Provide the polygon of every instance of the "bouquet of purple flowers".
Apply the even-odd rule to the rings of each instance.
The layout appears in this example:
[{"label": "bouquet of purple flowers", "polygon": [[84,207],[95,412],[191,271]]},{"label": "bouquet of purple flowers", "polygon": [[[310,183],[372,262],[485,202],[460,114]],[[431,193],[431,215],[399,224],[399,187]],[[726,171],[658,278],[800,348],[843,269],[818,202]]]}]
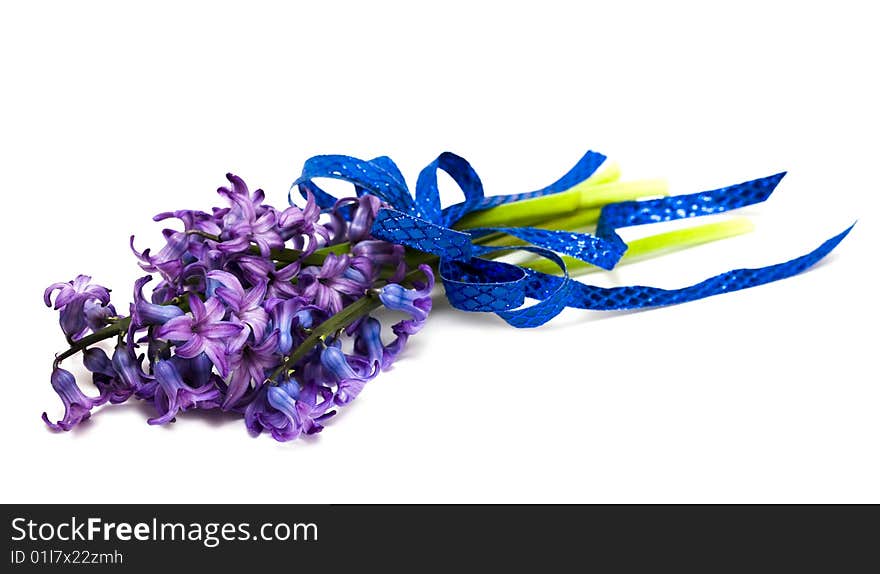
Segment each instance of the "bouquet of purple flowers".
[{"label": "bouquet of purple flowers", "polygon": [[[707,192],[668,198],[663,182],[620,182],[616,165],[599,171],[605,157],[590,151],[568,174],[540,191],[503,196],[484,196],[479,179],[467,161],[445,152],[421,173],[413,199],[395,165],[387,157],[364,161],[337,155],[311,158],[293,187],[302,193],[305,205],[277,209],[266,203],[262,190],[251,192],[241,178],[228,173],[229,185],[217,189],[227,205],[207,211],[183,210],[158,214],[155,221],[178,220],[180,229],[164,231],[165,245],[157,251],[131,249],[146,275],[136,281],[128,309],[121,314],[111,302],[109,290],[84,275],[47,287],[43,301],[57,311],[69,348],[55,357],[50,381],[66,409],[59,421],[42,416],[51,429],[67,431],[87,419],[97,406],[135,400],[151,401],[157,412],[148,424],[167,424],[189,409],[219,409],[241,414],[251,434],[268,433],[281,442],[321,431],[326,421],[360,394],[368,382],[390,367],[409,339],[423,327],[431,309],[436,276],[453,306],[466,311],[493,311],[517,328],[542,325],[567,306],[602,310],[667,305],[760,284],[800,272],[828,253],[845,236],[846,231],[806,255],[775,266],[731,271],[677,291],[638,286],[603,289],[572,280],[573,275],[749,231],[748,220],[735,219],[659,234],[626,244],[616,233],[616,228],[723,212],[767,199],[783,174]],[[437,187],[437,169],[448,172],[464,191],[464,202],[441,209]],[[79,352],[96,390],[87,395],[61,363]],[[317,178],[338,178],[355,185],[355,195],[336,200],[313,182]],[[375,313],[383,308],[404,314],[387,332]],[[512,250],[526,251],[530,258],[515,264],[502,260]],[[152,292],[146,297],[144,287],[152,282]]]}]

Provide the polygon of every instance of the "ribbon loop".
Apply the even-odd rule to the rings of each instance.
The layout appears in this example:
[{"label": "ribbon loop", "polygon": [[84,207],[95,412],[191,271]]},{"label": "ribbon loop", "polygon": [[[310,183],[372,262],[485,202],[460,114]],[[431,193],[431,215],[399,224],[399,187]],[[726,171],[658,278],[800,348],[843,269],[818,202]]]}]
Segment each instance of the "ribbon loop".
[{"label": "ribbon loop", "polygon": [[567,173],[551,184],[541,189],[529,192],[504,195],[498,195],[478,198],[448,207],[443,210],[443,223],[448,226],[452,225],[468,213],[526,199],[532,199],[561,192],[569,189],[590,177],[602,164],[607,157],[598,152],[588,151],[581,158]]},{"label": "ribbon loop", "polygon": [[421,171],[416,184],[416,205],[422,218],[435,223],[442,223],[447,226],[452,224],[443,219],[437,178],[437,170],[443,170],[453,179],[463,192],[465,199],[464,203],[477,202],[483,198],[483,188],[481,180],[470,164],[463,158],[450,152],[443,152],[440,156]]},{"label": "ribbon loop", "polygon": [[[523,328],[540,326],[559,314],[567,305],[572,282],[562,259],[550,250],[536,247],[495,247],[475,246],[475,253],[486,254],[494,251],[523,250],[535,253],[549,259],[558,265],[563,274],[551,288],[538,287],[524,268],[512,264],[475,257],[468,262],[442,261],[440,267],[441,276],[449,303],[462,311],[493,312],[513,326]],[[539,300],[535,304],[523,307],[526,298]]]},{"label": "ribbon loop", "polygon": [[381,157],[373,161],[367,161],[343,155],[324,155],[312,157],[305,162],[301,176],[290,187],[298,187],[302,196],[306,198],[308,190],[312,192],[318,205],[323,209],[329,209],[335,204],[336,198],[326,192],[312,182],[313,178],[328,178],[341,180],[354,184],[360,196],[367,192],[374,195],[399,210],[412,213],[416,211],[414,203],[396,165],[388,157]]}]

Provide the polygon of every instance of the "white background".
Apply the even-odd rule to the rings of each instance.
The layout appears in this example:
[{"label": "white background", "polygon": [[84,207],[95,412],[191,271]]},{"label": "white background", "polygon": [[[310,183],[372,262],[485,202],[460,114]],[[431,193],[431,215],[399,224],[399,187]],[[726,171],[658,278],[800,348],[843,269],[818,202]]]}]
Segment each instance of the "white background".
[{"label": "white background", "polygon": [[[428,7],[374,3],[209,3],[153,2],[138,8],[114,2],[6,3],[0,12],[0,160],[3,168],[2,501],[83,502],[879,502],[877,334],[878,85],[876,21],[866,3],[760,3],[501,3],[447,2]],[[666,176],[675,193],[688,193],[790,170],[771,202],[746,210],[759,227],[749,235],[588,278],[602,285],[682,286],[731,268],[769,264],[800,255],[858,219],[854,232],[823,265],[786,281],[672,308],[633,313],[568,311],[546,328],[516,331],[496,317],[458,313],[438,297],[434,314],[394,368],[379,378],[317,438],[286,444],[248,436],[240,419],[186,413],[168,428],[148,427],[146,406],[106,407],[74,433],[51,434],[38,417],[60,415],[60,405],[49,384],[51,357],[64,346],[55,315],[40,302],[44,286],[85,272],[114,289],[115,304],[125,309],[138,268],[127,244],[133,232],[140,247],[159,244],[161,226],[149,220],[157,211],[218,205],[215,190],[233,170],[280,205],[305,158],[320,153],[394,157],[410,180],[442,150],[456,151],[472,161],[490,193],[526,192],[553,181],[590,147],[620,161],[626,178]]]}]

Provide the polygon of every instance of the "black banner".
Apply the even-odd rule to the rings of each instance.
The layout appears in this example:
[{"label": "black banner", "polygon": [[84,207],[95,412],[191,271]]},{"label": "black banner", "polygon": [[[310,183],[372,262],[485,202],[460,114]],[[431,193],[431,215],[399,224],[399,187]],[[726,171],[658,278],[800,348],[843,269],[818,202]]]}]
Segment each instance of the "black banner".
[{"label": "black banner", "polygon": [[305,567],[335,571],[342,565],[404,568],[416,572],[440,567],[470,572],[478,562],[496,569],[503,565],[530,566],[541,572],[553,567],[586,568],[600,564],[622,570],[638,567],[703,567],[791,568],[796,563],[836,570],[878,563],[874,549],[880,529],[880,510],[875,506],[660,506],[326,505],[7,505],[3,507],[6,548],[4,573],[37,569],[139,571],[147,569],[178,571],[189,565],[200,568],[278,568],[292,572]]}]

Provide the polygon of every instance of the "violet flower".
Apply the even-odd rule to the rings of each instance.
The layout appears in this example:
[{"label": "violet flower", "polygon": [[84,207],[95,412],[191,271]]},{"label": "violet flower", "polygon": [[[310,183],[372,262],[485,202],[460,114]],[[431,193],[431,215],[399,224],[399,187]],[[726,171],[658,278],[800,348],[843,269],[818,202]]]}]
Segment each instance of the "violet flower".
[{"label": "violet flower", "polygon": [[238,354],[236,362],[232,366],[232,374],[226,396],[221,406],[225,411],[233,408],[249,389],[252,380],[255,388],[259,388],[265,380],[267,370],[278,365],[279,361],[277,354],[278,346],[278,332],[274,331],[260,343],[256,345],[246,344]]},{"label": "violet flower", "polygon": [[155,334],[157,338],[173,341],[177,344],[176,353],[183,358],[192,358],[204,351],[223,377],[229,373],[229,363],[226,350],[226,342],[228,338],[235,336],[244,328],[241,324],[223,320],[226,310],[219,298],[211,297],[204,304],[198,296],[193,295],[188,298],[192,316],[186,315],[173,318],[160,327]]},{"label": "violet flower", "polygon": [[210,214],[201,211],[185,210],[179,210],[172,212],[163,212],[153,217],[153,221],[162,221],[169,218],[175,218],[181,220],[184,224],[184,231],[197,231],[212,235],[220,235],[221,229],[214,217]]},{"label": "violet flower", "polygon": [[292,281],[294,278],[298,277],[301,267],[299,261],[287,264],[280,268],[270,270],[266,275],[269,282],[268,284],[267,297],[272,297],[286,299],[297,296],[298,293]]},{"label": "violet flower", "polygon": [[415,289],[408,289],[396,283],[391,283],[385,286],[380,290],[379,297],[383,304],[389,309],[402,311],[408,314],[413,318],[398,323],[398,331],[411,335],[420,330],[426,320],[432,307],[431,292],[434,286],[434,277],[430,267],[423,264],[418,267],[426,275],[427,283],[414,282]]},{"label": "violet flower", "polygon": [[101,395],[106,397],[113,404],[119,404],[128,400],[134,392],[134,388],[119,378],[111,360],[103,349],[96,347],[84,350],[83,355],[83,362],[86,369],[93,373],[93,382]]},{"label": "violet flower", "polygon": [[262,190],[257,190],[252,198],[249,194],[248,188],[241,178],[230,173],[226,177],[232,184],[232,189],[221,187],[217,191],[231,202],[231,209],[223,218],[223,231],[221,235],[222,241],[217,248],[226,253],[238,253],[248,249],[251,242],[256,243],[262,257],[269,257],[270,249],[283,247],[283,241],[276,228],[276,212],[271,209],[259,209],[263,196]]},{"label": "violet flower", "polygon": [[190,359],[183,358],[178,355],[172,356],[170,360],[180,374],[182,379],[191,387],[199,388],[211,384],[213,379],[217,378],[213,371],[213,365],[211,361],[204,352]]},{"label": "violet flower", "polygon": [[178,232],[171,230],[165,230],[164,234],[167,244],[155,255],[150,254],[152,249],[148,248],[139,253],[134,246],[134,236],[130,236],[130,247],[135,256],[140,260],[140,265],[143,270],[151,273],[156,272],[160,273],[166,281],[173,283],[177,282],[184,266],[182,258],[187,252],[192,242],[200,241],[201,239],[183,232]]},{"label": "violet flower", "polygon": [[406,272],[406,265],[404,257],[405,253],[405,249],[402,245],[394,244],[380,240],[371,240],[363,240],[352,246],[351,252],[354,256],[363,258],[372,263],[375,268],[379,268],[384,266],[392,268],[396,271],[388,281],[393,283],[401,281]]},{"label": "violet flower", "polygon": [[304,298],[298,297],[285,300],[277,299],[273,299],[268,303],[272,320],[273,327],[278,334],[278,349],[281,354],[286,355],[292,350],[294,341],[293,331],[294,325],[294,320],[300,318],[300,314],[306,307]]},{"label": "violet flower", "polygon": [[[332,404],[332,392],[325,389],[319,389],[314,385],[306,385],[302,390],[295,381],[287,381],[277,385],[270,385],[266,394],[267,401],[270,406],[284,415],[287,425],[270,429],[274,439],[281,441],[288,441],[297,438],[301,433],[314,434],[322,430],[324,421],[334,415],[336,411],[327,411]],[[321,401],[317,401],[320,395]]]},{"label": "violet flower", "polygon": [[276,385],[269,385],[266,396],[268,404],[284,416],[285,426],[270,429],[273,438],[278,441],[284,442],[296,439],[301,433],[303,429],[302,420],[298,411],[296,399],[299,395],[300,390],[298,384],[292,380]]},{"label": "violet flower", "polygon": [[[75,339],[81,337],[89,328],[89,322],[94,323],[102,315],[100,310],[96,313],[94,309],[90,309],[90,317],[86,317],[85,308],[86,304],[96,304],[100,306],[108,306],[110,299],[109,290],[105,287],[90,283],[92,277],[85,275],[78,275],[74,280],[64,283],[60,282],[50,285],[44,292],[43,300],[46,306],[53,306],[52,295],[57,291],[54,302],[54,308],[61,311],[59,320],[62,330],[69,339]],[[116,313],[111,307],[109,311],[112,316]]]},{"label": "violet flower", "polygon": [[68,431],[76,425],[90,417],[90,412],[93,408],[106,402],[107,397],[103,395],[93,398],[86,396],[79,388],[74,377],[70,372],[59,367],[54,367],[50,380],[53,388],[61,399],[65,410],[64,417],[55,423],[51,423],[46,412],[42,414],[43,421],[55,431]]},{"label": "violet flower", "polygon": [[333,397],[333,392],[326,388],[310,383],[302,388],[296,402],[296,407],[299,414],[303,432],[307,435],[311,435],[321,432],[324,428],[323,423],[336,414],[336,410],[330,410],[334,406]]},{"label": "violet flower", "polygon": [[251,328],[241,330],[236,338],[229,343],[228,347],[232,349],[240,348],[248,339],[252,331],[255,341],[262,341],[268,322],[268,315],[261,305],[266,295],[267,289],[266,283],[260,283],[247,291],[245,291],[238,279],[231,273],[219,270],[208,272],[207,277],[209,282],[208,295],[211,295],[212,290],[210,285],[212,281],[221,285],[213,289],[213,294],[227,305],[232,317]]},{"label": "violet flower", "polygon": [[388,368],[394,360],[395,356],[388,352],[382,342],[381,337],[381,323],[376,319],[372,317],[366,317],[360,323],[355,334],[354,352],[358,354],[370,365],[376,364],[383,370]]},{"label": "violet flower", "polygon": [[58,310],[72,303],[77,299],[95,299],[100,301],[105,304],[109,304],[110,296],[109,290],[105,287],[91,283],[91,276],[79,274],[74,280],[66,282],[60,282],[50,285],[44,292],[44,303],[48,306],[52,306],[52,302],[51,298],[55,291],[58,292],[54,301],[54,309]]},{"label": "violet flower", "polygon": [[112,304],[103,305],[99,300],[86,300],[83,304],[82,315],[88,330],[96,332],[108,325],[111,319],[117,316],[116,310]]},{"label": "violet flower", "polygon": [[181,296],[186,292],[175,284],[162,279],[153,289],[153,291],[150,297],[150,301],[155,304],[162,304],[173,299]]},{"label": "violet flower", "polygon": [[[338,200],[326,219],[310,192],[303,208],[292,206],[280,212],[265,204],[263,191],[249,192],[243,180],[229,173],[230,186],[217,191],[230,203],[206,211],[182,210],[159,213],[153,220],[179,219],[184,230],[163,229],[164,244],[155,254],[149,249],[135,253],[142,268],[161,277],[148,297],[143,290],[151,275],[136,280],[128,321],[118,317],[105,288],[90,284],[87,276],[49,286],[43,300],[60,311],[60,325],[70,341],[92,330],[120,337],[111,358],[97,346],[83,350],[83,359],[100,394],[93,399],[82,392],[69,372],[55,368],[51,381],[65,406],[65,418],[49,426],[64,431],[88,417],[92,408],[108,401],[116,403],[133,398],[153,401],[159,413],[148,422],[163,425],[188,408],[218,408],[241,413],[251,434],[268,432],[277,440],[291,440],[303,434],[319,433],[336,406],[348,405],[380,370],[389,367],[410,336],[422,327],[431,305],[427,297],[434,280],[426,270],[429,282],[408,290],[399,285],[407,271],[404,247],[371,238],[369,231],[382,202],[369,195]],[[410,314],[391,328],[397,337],[388,345],[382,343],[381,323],[369,316],[355,317],[330,336],[334,343],[325,349],[311,349],[295,364],[296,379],[265,383],[312,331],[372,288],[380,275],[389,282],[380,295],[385,306]],[[322,246],[350,243],[350,253],[325,256],[321,265],[305,265],[306,257]],[[287,243],[302,254],[293,261],[278,261],[271,251]],[[338,339],[354,338],[353,351],[343,354]],[[145,356],[136,350],[145,344]]]},{"label": "violet flower", "polygon": [[148,275],[136,280],[134,288],[134,302],[130,308],[132,325],[135,329],[150,325],[161,325],[176,317],[184,316],[184,312],[178,307],[174,305],[161,305],[149,302],[143,297],[143,286],[152,280],[152,276]]},{"label": "violet flower", "polygon": [[338,255],[329,253],[320,268],[314,266],[303,269],[299,278],[299,285],[303,296],[310,299],[319,307],[328,309],[332,313],[338,313],[345,305],[344,298],[360,297],[369,286],[359,269],[353,274],[350,270],[351,258],[347,255]]},{"label": "violet flower", "polygon": [[353,244],[357,243],[367,238],[376,216],[381,205],[381,201],[377,196],[366,194],[357,199],[357,203],[349,226],[348,233],[349,241]]},{"label": "violet flower", "polygon": [[128,345],[122,344],[118,344],[111,359],[115,372],[120,380],[127,386],[133,389],[135,394],[140,398],[145,399],[152,399],[154,395],[157,383],[143,372],[142,365],[143,355],[137,358]]},{"label": "violet flower", "polygon": [[178,412],[202,406],[212,407],[217,405],[216,400],[220,395],[220,391],[212,386],[196,388],[191,387],[184,382],[180,374],[171,361],[165,360],[158,360],[154,367],[154,375],[158,384],[155,395],[154,403],[160,416],[147,420],[150,425],[160,425],[173,421]]},{"label": "violet flower", "polygon": [[268,391],[271,385],[265,385],[255,393],[254,397],[244,410],[246,428],[252,436],[257,436],[263,432],[269,432],[274,439],[280,441],[292,440],[298,436],[301,431],[301,425],[295,425],[285,414],[271,406],[268,401]]},{"label": "violet flower", "polygon": [[[229,264],[226,265],[226,269],[240,273],[241,277],[250,284],[254,285],[264,282],[270,282],[275,268],[274,262],[268,259],[257,255],[239,254],[234,254],[229,257]],[[293,278],[293,274],[288,279]]]},{"label": "violet flower", "polygon": [[283,211],[278,217],[278,225],[283,241],[292,240],[296,249],[302,249],[304,244],[303,238],[309,239],[305,252],[310,254],[314,251],[318,243],[316,236],[320,236],[325,243],[330,241],[329,233],[318,221],[321,211],[320,207],[316,204],[314,195],[308,190],[305,208],[292,205]]},{"label": "violet flower", "polygon": [[337,382],[337,389],[333,400],[338,406],[343,406],[355,399],[362,390],[367,382],[373,379],[379,372],[379,363],[372,364],[372,371],[364,375],[358,374],[349,363],[341,349],[335,346],[327,346],[322,352],[320,358],[321,364],[324,368]]}]

